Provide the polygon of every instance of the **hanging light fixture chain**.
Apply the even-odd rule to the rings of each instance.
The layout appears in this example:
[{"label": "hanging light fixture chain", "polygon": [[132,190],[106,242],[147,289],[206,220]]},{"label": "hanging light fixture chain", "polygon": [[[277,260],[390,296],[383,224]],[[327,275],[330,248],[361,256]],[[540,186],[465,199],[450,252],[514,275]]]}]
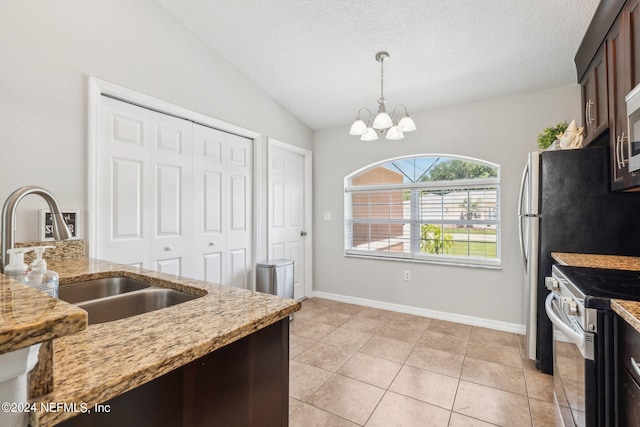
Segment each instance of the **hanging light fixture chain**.
[{"label": "hanging light fixture chain", "polygon": [[384,56],[381,56],[380,60],[381,66],[381,99],[384,99]]},{"label": "hanging light fixture chain", "polygon": [[381,63],[381,96],[380,100],[384,101],[384,61],[389,58],[389,54],[385,51],[381,51],[376,54],[375,57],[376,60]]}]

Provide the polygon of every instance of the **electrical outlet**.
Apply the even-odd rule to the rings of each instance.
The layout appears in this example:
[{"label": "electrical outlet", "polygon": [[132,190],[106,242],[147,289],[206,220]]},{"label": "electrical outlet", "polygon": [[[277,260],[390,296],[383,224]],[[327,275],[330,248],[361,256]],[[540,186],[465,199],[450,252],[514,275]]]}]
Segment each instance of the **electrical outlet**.
[{"label": "electrical outlet", "polygon": [[411,272],[409,270],[405,270],[404,273],[404,280],[406,281],[410,281],[411,279]]}]

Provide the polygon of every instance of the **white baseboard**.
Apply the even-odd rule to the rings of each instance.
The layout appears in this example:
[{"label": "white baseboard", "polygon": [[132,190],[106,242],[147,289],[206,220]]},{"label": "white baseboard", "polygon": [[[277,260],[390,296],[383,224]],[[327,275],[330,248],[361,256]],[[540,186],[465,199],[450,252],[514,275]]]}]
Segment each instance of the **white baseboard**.
[{"label": "white baseboard", "polygon": [[374,308],[411,314],[419,316],[432,318],[481,327],[525,335],[525,325],[494,320],[471,316],[456,314],[416,307],[397,304],[361,298],[318,291],[313,291],[312,297],[316,297],[331,300]]}]

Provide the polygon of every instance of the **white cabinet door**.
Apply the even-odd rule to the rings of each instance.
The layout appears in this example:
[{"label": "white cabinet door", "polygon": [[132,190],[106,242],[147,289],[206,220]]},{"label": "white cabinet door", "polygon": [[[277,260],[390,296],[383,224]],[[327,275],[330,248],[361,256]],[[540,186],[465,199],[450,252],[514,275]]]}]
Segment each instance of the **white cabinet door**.
[{"label": "white cabinet door", "polygon": [[292,151],[286,150],[276,145],[269,145],[269,152],[269,258],[273,259],[284,258],[294,260],[294,298],[298,299],[305,296],[305,247],[304,236],[306,232],[305,227],[305,187],[304,183],[305,179],[305,160],[303,155]]},{"label": "white cabinet door", "polygon": [[194,194],[201,195],[194,200],[194,247],[197,252],[195,257],[197,275],[207,281],[250,289],[252,265],[252,140],[200,125],[194,125]]}]

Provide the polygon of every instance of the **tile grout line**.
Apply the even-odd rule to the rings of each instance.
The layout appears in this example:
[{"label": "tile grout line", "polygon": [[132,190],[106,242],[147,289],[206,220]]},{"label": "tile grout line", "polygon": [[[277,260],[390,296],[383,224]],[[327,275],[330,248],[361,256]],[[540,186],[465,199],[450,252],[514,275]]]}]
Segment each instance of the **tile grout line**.
[{"label": "tile grout line", "polygon": [[[367,342],[371,340],[371,339],[381,327],[380,325],[368,340],[359,347],[337,368],[335,372],[322,368],[318,368],[331,373],[331,375],[314,390],[311,395],[315,394],[320,388],[337,375],[340,375],[345,377],[368,385],[375,386],[371,384],[348,377],[338,373],[338,372],[348,361],[352,359]],[[319,410],[337,417],[346,421],[352,423],[356,425],[361,425],[338,415],[318,407],[309,402],[303,400],[302,402]],[[334,331],[348,321],[354,317],[354,315],[350,315],[350,319],[349,319],[337,326],[326,334],[319,338],[319,340],[307,338],[315,343],[320,343],[333,346],[333,345],[325,342],[319,341]],[[364,426],[371,416],[375,410],[386,393],[386,389],[381,398],[367,418],[367,420],[360,426]],[[316,316],[312,316],[311,320]],[[297,361],[300,363],[305,363],[303,362]],[[299,408],[294,411],[295,413]],[[316,315],[323,314],[319,313]],[[301,355],[304,351],[300,353]],[[334,346],[335,347],[340,347],[338,346]]]},{"label": "tile grout line", "polygon": [[535,426],[529,393],[529,386],[527,381],[525,364],[523,360],[523,351],[522,351],[520,339],[518,337],[518,344],[519,354],[521,358],[523,380],[525,384],[525,389],[527,400],[527,406],[529,410],[530,425],[533,427]]},{"label": "tile grout line", "polygon": [[[364,427],[368,422],[382,401],[389,390],[388,389],[393,381],[393,379],[384,391],[384,392],[372,410],[369,414],[364,422],[361,426]],[[382,327],[379,323],[375,331],[368,340],[364,343],[353,353],[349,359],[350,360],[372,339]],[[345,361],[338,370],[344,366],[348,361]],[[355,380],[360,381],[356,379],[350,377],[346,377]],[[365,383],[367,382],[359,381],[367,385],[369,383]],[[354,422],[354,424],[361,425],[359,424]],[[370,384],[369,385],[375,386],[376,385]],[[351,316],[352,320],[354,316]]]}]

